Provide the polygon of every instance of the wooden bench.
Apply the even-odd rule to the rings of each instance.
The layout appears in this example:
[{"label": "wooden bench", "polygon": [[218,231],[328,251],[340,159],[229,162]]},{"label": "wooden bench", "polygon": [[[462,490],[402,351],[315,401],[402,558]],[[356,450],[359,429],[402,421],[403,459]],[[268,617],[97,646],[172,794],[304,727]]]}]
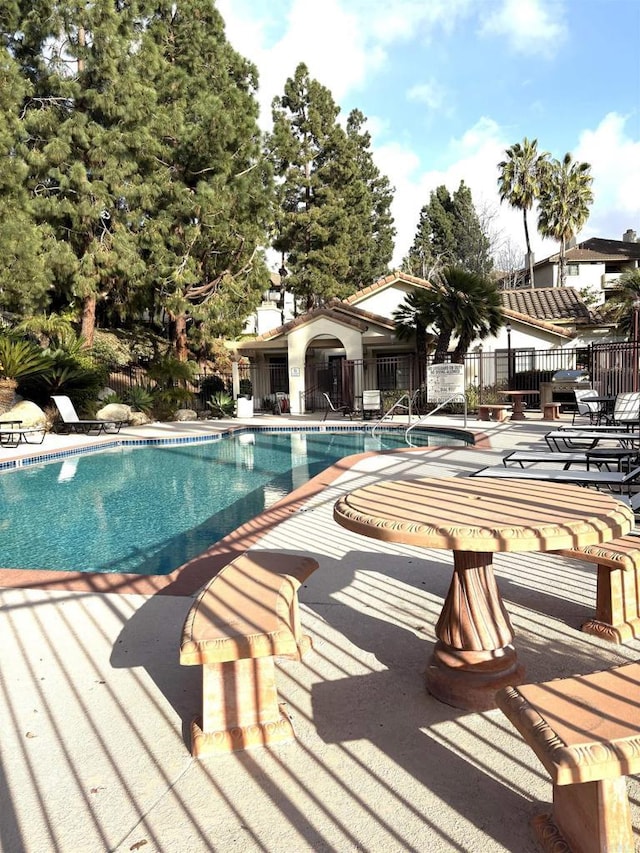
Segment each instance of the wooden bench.
[{"label": "wooden bench", "polygon": [[489,421],[493,419],[498,422],[502,422],[506,420],[509,405],[499,404],[492,404],[490,405],[478,405],[478,419],[484,421]]},{"label": "wooden bench", "polygon": [[180,664],[201,665],[203,669],[202,717],[191,722],[191,751],[194,756],[222,753],[292,740],[295,736],[290,718],[279,706],[276,686],[274,656],[282,656],[298,659],[311,647],[311,639],[301,633],[297,595],[298,586],[319,566],[316,561],[307,557],[254,550],[237,557],[217,574],[198,595],[185,620],[180,650]]},{"label": "wooden bench", "polygon": [[497,705],[521,734],[550,774],[553,784],[553,812],[534,817],[531,824],[544,850],[580,853],[632,853],[635,848],[625,776],[640,773],[640,663],[630,663],[604,671],[541,683],[504,688],[496,693]]},{"label": "wooden bench", "polygon": [[627,535],[603,544],[587,546],[582,548],[562,550],[553,552],[565,557],[597,564],[596,617],[582,624],[582,630],[614,643],[620,643],[640,636],[640,536]]}]

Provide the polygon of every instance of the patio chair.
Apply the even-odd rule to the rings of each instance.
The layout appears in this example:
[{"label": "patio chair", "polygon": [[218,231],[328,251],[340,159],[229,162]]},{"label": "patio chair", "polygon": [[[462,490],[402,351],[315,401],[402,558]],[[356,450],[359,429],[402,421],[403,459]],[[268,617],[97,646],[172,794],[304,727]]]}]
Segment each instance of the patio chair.
[{"label": "patio chair", "polygon": [[363,418],[372,417],[376,414],[379,418],[382,414],[382,404],[381,391],[377,389],[363,391],[362,400]]},{"label": "patio chair", "polygon": [[575,423],[576,416],[587,416],[591,425],[599,423],[602,410],[599,403],[591,402],[589,398],[598,396],[598,392],[594,389],[574,389],[576,408],[573,413],[572,424]]},{"label": "patio chair", "polygon": [[93,434],[98,436],[101,432],[108,433],[118,433],[125,421],[116,420],[84,419],[79,418],[72,402],[68,396],[60,395],[52,395],[52,399],[57,408],[62,422],[55,427],[57,432],[66,433],[81,433],[87,435]]},{"label": "patio chair", "polygon": [[341,413],[344,418],[347,414],[351,420],[353,412],[351,405],[345,404],[335,406],[327,392],[322,392],[323,397],[325,398],[330,408],[326,409],[322,420],[325,421],[331,411],[336,414]]},{"label": "patio chair", "polygon": [[640,424],[640,392],[627,392],[617,394],[615,401],[612,421],[614,425],[624,426],[628,428],[638,427]]}]

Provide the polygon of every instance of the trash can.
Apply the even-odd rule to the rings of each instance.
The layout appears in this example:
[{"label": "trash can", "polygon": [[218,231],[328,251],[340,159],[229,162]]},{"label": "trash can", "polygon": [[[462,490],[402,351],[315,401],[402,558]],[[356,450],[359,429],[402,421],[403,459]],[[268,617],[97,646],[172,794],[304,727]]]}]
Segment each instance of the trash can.
[{"label": "trash can", "polygon": [[254,414],[253,400],[251,396],[245,395],[238,395],[237,399],[236,410],[237,410],[236,415],[239,418],[252,418]]}]

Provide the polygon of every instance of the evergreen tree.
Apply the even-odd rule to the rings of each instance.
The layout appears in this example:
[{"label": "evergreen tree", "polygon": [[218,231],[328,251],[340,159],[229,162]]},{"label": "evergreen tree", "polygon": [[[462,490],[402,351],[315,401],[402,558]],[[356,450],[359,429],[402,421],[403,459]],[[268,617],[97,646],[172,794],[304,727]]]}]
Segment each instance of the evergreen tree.
[{"label": "evergreen tree", "polygon": [[88,346],[93,342],[97,300],[108,300],[114,292],[124,289],[123,303],[133,307],[132,286],[142,274],[134,234],[137,217],[131,212],[132,186],[137,180],[139,158],[147,142],[139,133],[138,120],[153,93],[132,72],[134,2],[124,5],[103,0],[93,3],[38,0],[22,4],[22,16],[11,44],[24,76],[31,80],[31,89],[24,101],[23,122],[28,138],[24,153],[29,166],[28,184],[37,221],[47,227],[51,235],[45,260],[52,275],[58,304],[81,304],[82,332]]},{"label": "evergreen tree", "polygon": [[352,231],[353,246],[351,252],[352,267],[349,274],[349,280],[355,283],[358,289],[371,283],[387,273],[394,249],[394,238],[396,233],[391,212],[394,191],[387,177],[382,174],[374,162],[371,150],[371,138],[369,132],[363,129],[366,122],[364,114],[358,110],[352,110],[348,117],[346,130],[348,139],[353,145],[353,153],[360,177],[364,183],[366,195],[362,197],[362,216],[356,218],[358,241]]},{"label": "evergreen tree", "polygon": [[[288,273],[287,286],[308,310],[335,297],[345,297],[355,290],[347,281],[350,265],[350,219],[345,201],[345,188],[358,179],[355,164],[349,157],[346,134],[337,123],[338,110],[328,89],[310,77],[305,64],[299,64],[293,78],[287,79],[283,96],[275,99],[272,106],[273,130],[269,143],[276,175],[279,179],[274,248],[281,253]],[[361,181],[358,186],[350,186],[350,201],[365,194]]]},{"label": "evergreen tree", "polygon": [[429,280],[445,266],[458,266],[470,272],[487,276],[493,265],[490,253],[490,238],[484,231],[474,206],[470,189],[462,181],[452,196],[443,184],[430,193],[430,202],[422,208],[415,239],[403,264],[404,270]]},{"label": "evergreen tree", "polygon": [[146,209],[140,240],[150,279],[155,285],[158,304],[169,312],[178,358],[187,358],[187,320],[192,317],[201,337],[239,334],[246,317],[257,305],[269,276],[259,247],[264,245],[272,211],[270,175],[263,158],[256,97],[257,69],[233,50],[225,37],[223,20],[209,0],[162,0],[148,3],[146,26],[135,62],[139,75],[145,75],[155,92],[152,126],[154,140],[149,149],[144,202]]},{"label": "evergreen tree", "polygon": [[20,75],[18,67],[5,47],[0,47],[0,308],[6,311],[20,313],[34,313],[48,307],[50,279],[45,259],[46,231],[34,222],[26,186],[27,166],[19,151],[24,141],[24,131],[19,117],[27,87]]},{"label": "evergreen tree", "polygon": [[273,102],[273,131],[269,143],[275,172],[279,180],[275,248],[282,254],[288,273],[287,286],[308,309],[324,303],[334,297],[344,298],[385,273],[392,254],[394,229],[390,212],[391,192],[387,179],[380,174],[372,159],[369,134],[363,130],[365,119],[361,112],[353,110],[348,119],[346,133],[337,121],[339,110],[327,88],[311,78],[305,64],[299,64],[293,77],[286,81],[284,95]]}]

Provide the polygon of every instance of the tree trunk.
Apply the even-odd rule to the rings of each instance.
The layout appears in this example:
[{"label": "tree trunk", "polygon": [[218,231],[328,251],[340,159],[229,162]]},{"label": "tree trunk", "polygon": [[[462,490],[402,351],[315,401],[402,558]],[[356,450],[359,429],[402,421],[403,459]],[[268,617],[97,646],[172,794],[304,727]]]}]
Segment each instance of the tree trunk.
[{"label": "tree trunk", "polygon": [[449,330],[442,330],[438,336],[436,347],[434,353],[433,364],[439,364],[444,363],[448,352],[452,332]]},{"label": "tree trunk", "polygon": [[12,408],[16,390],[18,383],[16,380],[8,378],[0,378],[0,414],[8,411]]},{"label": "tree trunk", "polygon": [[566,242],[564,237],[562,237],[560,243],[559,273],[559,285],[563,288],[566,284]]},{"label": "tree trunk", "polygon": [[533,259],[531,251],[530,242],[526,209],[523,209],[523,215],[525,235],[527,254],[527,258],[529,269],[529,274],[530,278],[529,283],[530,288],[534,289],[534,282]]},{"label": "tree trunk", "polygon": [[177,359],[181,361],[186,362],[188,358],[187,329],[186,314],[180,314],[172,317],[173,333],[173,340],[175,348],[175,354]]},{"label": "tree trunk", "polygon": [[82,308],[81,336],[84,340],[86,347],[92,347],[94,343],[95,328],[96,306],[97,299],[95,295],[91,295],[84,298]]}]

